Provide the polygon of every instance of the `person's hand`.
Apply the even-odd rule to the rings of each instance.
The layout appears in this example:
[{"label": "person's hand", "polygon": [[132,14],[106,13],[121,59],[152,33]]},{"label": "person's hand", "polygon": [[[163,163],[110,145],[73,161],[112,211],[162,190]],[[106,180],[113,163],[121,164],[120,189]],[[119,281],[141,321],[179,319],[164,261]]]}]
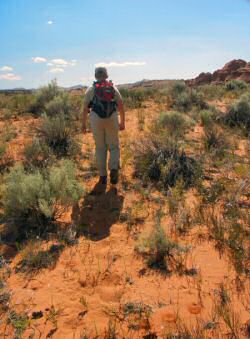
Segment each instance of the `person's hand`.
[{"label": "person's hand", "polygon": [[86,134],[87,130],[86,123],[82,123],[82,133],[85,134]]},{"label": "person's hand", "polygon": [[125,130],[125,123],[124,122],[120,122],[119,127],[120,132],[121,131]]}]

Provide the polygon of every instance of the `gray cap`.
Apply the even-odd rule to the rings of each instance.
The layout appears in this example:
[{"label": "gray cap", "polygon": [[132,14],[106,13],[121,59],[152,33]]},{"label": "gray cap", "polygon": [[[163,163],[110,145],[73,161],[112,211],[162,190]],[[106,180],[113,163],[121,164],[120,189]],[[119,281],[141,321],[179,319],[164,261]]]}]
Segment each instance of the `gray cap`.
[{"label": "gray cap", "polygon": [[99,79],[103,80],[101,79],[107,79],[108,77],[108,73],[106,68],[104,67],[97,67],[95,70],[95,77],[97,80]]}]

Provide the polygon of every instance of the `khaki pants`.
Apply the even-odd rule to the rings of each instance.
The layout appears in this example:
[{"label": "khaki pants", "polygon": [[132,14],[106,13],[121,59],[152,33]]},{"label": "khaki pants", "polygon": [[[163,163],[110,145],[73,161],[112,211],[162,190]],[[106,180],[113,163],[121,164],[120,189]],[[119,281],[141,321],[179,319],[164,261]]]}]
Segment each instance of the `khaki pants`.
[{"label": "khaki pants", "polygon": [[100,118],[95,112],[91,111],[90,114],[90,123],[92,132],[94,137],[96,148],[96,155],[97,165],[99,172],[100,176],[107,176],[107,153],[109,149],[110,155],[108,166],[109,170],[119,168],[120,155],[119,140],[119,126],[118,113],[114,112],[109,118]]}]

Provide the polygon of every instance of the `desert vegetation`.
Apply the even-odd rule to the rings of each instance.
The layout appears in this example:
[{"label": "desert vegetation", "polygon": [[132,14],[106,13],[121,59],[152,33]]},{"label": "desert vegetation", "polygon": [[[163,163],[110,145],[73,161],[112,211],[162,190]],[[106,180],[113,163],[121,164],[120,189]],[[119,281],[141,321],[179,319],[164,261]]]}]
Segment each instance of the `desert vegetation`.
[{"label": "desert vegetation", "polygon": [[72,335],[76,338],[248,338],[250,331],[250,284],[249,228],[250,188],[250,144],[249,139],[250,117],[250,99],[249,85],[240,80],[233,80],[222,84],[190,86],[183,81],[165,83],[160,87],[121,89],[127,110],[127,129],[121,135],[121,180],[116,190],[108,186],[105,192],[96,196],[92,190],[98,178],[94,157],[94,143],[90,132],[83,136],[80,131],[82,104],[85,90],[75,93],[62,90],[55,81],[31,93],[0,93],[0,315],[0,334],[8,338],[38,338],[42,332],[46,337],[63,338]]}]

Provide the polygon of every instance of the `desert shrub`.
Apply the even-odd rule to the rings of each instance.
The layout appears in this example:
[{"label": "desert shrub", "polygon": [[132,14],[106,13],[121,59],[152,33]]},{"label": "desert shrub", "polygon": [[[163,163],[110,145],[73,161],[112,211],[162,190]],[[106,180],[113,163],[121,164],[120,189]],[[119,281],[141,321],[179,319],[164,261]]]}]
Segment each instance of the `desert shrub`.
[{"label": "desert shrub", "polygon": [[201,190],[200,192],[202,196],[202,202],[205,204],[216,204],[221,197],[225,192],[226,191],[226,187],[230,184],[226,178],[222,177],[214,182],[212,182],[210,187],[205,187],[201,185],[199,188]]},{"label": "desert shrub", "polygon": [[[249,276],[250,272],[249,267],[249,233],[248,229],[249,221],[249,214],[242,207],[241,202],[249,196],[249,189],[250,185],[248,175],[245,179],[241,180],[229,178],[227,177],[221,178],[212,183],[210,188],[203,188],[203,203],[202,205],[204,209],[203,214],[203,221],[209,228],[209,236],[215,243],[216,249],[220,251],[221,254],[226,253],[228,256],[238,276],[243,275]],[[218,214],[217,206],[220,206],[220,214]]]},{"label": "desert shrub", "polygon": [[56,80],[54,80],[46,86],[41,87],[35,94],[34,101],[31,105],[29,111],[35,115],[39,115],[43,113],[45,108],[46,103],[47,104],[57,96],[60,92],[60,90],[57,84]]},{"label": "desert shrub", "polygon": [[7,94],[1,93],[0,94],[0,109],[4,109],[4,108],[8,107],[9,100],[9,96],[5,95]]},{"label": "desert shrub", "polygon": [[143,90],[133,89],[128,89],[122,88],[121,87],[120,92],[124,100],[124,103],[126,107],[131,109],[140,108],[142,107],[143,100],[145,100],[146,96]]},{"label": "desert shrub", "polygon": [[213,113],[209,110],[202,110],[200,113],[201,122],[202,126],[206,127],[210,126],[213,122]]},{"label": "desert shrub", "polygon": [[163,140],[158,139],[153,136],[147,136],[146,138],[138,141],[135,145],[135,176],[139,177],[145,182],[153,182],[163,189],[174,186],[179,180],[183,180],[184,189],[194,185],[194,184],[201,175],[201,167],[195,159],[189,156],[182,150],[180,150],[176,142],[172,140]]},{"label": "desert shrub", "polygon": [[8,142],[17,137],[17,133],[15,127],[14,127],[10,124],[9,123],[5,123],[3,126],[3,131],[0,136],[0,140],[5,143]]},{"label": "desert shrub", "polygon": [[146,237],[141,237],[136,245],[135,250],[146,257],[148,265],[152,268],[156,268],[161,269],[168,271],[174,268],[179,270],[184,268],[182,266],[182,262],[180,259],[180,255],[187,252],[188,248],[180,246],[177,242],[167,236],[165,232],[160,223],[160,218],[156,218],[158,219],[156,223],[155,227],[150,234]]},{"label": "desert shrub", "polygon": [[18,263],[15,269],[16,272],[28,273],[31,274],[45,268],[53,268],[59,258],[60,254],[64,247],[64,244],[58,245],[54,245],[56,244],[51,245],[48,249],[43,249],[40,243],[32,241],[27,244],[21,254],[22,259]]},{"label": "desert shrub", "polygon": [[25,313],[16,313],[16,311],[12,310],[8,312],[7,324],[10,324],[14,329],[14,338],[22,338],[25,331],[29,326],[30,325],[30,321],[28,315]]},{"label": "desert shrub", "polygon": [[164,94],[159,92],[161,91],[157,88],[146,88],[143,90],[144,96],[145,98],[150,99],[155,99],[159,97],[161,94],[161,96],[163,95],[164,97]]},{"label": "desert shrub", "polygon": [[246,82],[245,82],[241,80],[233,79],[235,80],[231,80],[227,82],[226,81],[225,88],[228,91],[233,91],[242,90],[247,88],[247,86]]},{"label": "desert shrub", "polygon": [[145,119],[146,115],[144,110],[141,109],[137,111],[137,119],[139,130],[139,131],[143,131],[145,123]]},{"label": "desert shrub", "polygon": [[241,274],[245,272],[249,274],[250,272],[247,272],[248,263],[249,257],[249,255],[247,251],[247,246],[245,246],[247,240],[249,235],[242,225],[239,222],[235,221],[233,222],[232,222],[229,228],[228,233],[227,245],[229,250],[229,255],[232,263],[235,269],[238,274]]},{"label": "desert shrub", "polygon": [[2,114],[0,116],[1,120],[7,120],[11,119],[14,115],[14,112],[8,108],[3,108],[5,109],[2,109],[0,113]]},{"label": "desert shrub", "polygon": [[70,160],[65,160],[54,165],[46,171],[41,172],[37,170],[31,173],[26,173],[22,165],[19,165],[12,169],[7,178],[3,198],[3,202],[5,215],[8,222],[16,225],[21,237],[33,230],[41,234],[45,230],[45,226],[58,219],[66,209],[79,199],[83,192],[82,188],[77,180],[74,165]]},{"label": "desert shrub", "polygon": [[192,108],[192,103],[190,95],[188,92],[183,92],[174,98],[174,102],[173,106],[176,110],[184,112],[187,112],[191,110]]},{"label": "desert shrub", "polygon": [[161,112],[157,120],[156,121],[156,126],[154,126],[158,129],[165,129],[171,137],[179,137],[184,136],[185,132],[191,127],[193,123],[191,119],[187,116],[183,115],[182,113],[176,112],[172,111],[174,112]]},{"label": "desert shrub", "polygon": [[74,137],[74,133],[73,128],[71,123],[64,115],[60,114],[53,117],[49,117],[44,113],[42,123],[39,129],[40,135],[43,142],[50,147],[54,154],[58,157],[62,157],[66,156],[69,157],[73,157],[80,153],[80,147],[78,143]]},{"label": "desert shrub", "polygon": [[226,137],[225,133],[221,130],[214,124],[210,124],[206,126],[204,130],[205,134],[203,139],[204,141],[205,149],[210,152],[212,152],[212,155],[216,157],[221,158],[225,155],[226,149],[228,148],[229,144],[228,138]]},{"label": "desert shrub", "polygon": [[83,99],[82,95],[70,95],[69,97],[69,101],[71,108],[71,115],[73,119],[77,120],[81,120],[82,118],[83,103]]},{"label": "desert shrub", "polygon": [[173,223],[173,230],[174,230],[176,234],[184,234],[186,233],[190,230],[192,223],[190,211],[185,205],[185,191],[183,190],[183,186],[182,182],[178,182],[175,187],[169,189],[168,191],[167,198],[169,214],[171,216]]},{"label": "desert shrub", "polygon": [[190,98],[192,105],[193,106],[199,110],[206,109],[209,107],[207,103],[206,103],[204,99],[204,95],[200,92],[195,89],[191,89],[190,94]]},{"label": "desert shrub", "polygon": [[229,108],[224,118],[224,122],[231,127],[240,127],[244,132],[247,136],[250,132],[250,96],[249,94],[245,94],[240,97],[240,98],[235,104],[230,107]]},{"label": "desert shrub", "polygon": [[207,84],[209,85],[204,85],[200,86],[197,88],[199,92],[203,93],[204,97],[208,100],[210,100],[221,99],[224,95],[226,91],[224,85],[223,85]]},{"label": "desert shrub", "polygon": [[14,160],[11,155],[8,149],[7,143],[3,142],[0,139],[0,174],[2,174],[12,166],[14,162]]},{"label": "desert shrub", "polygon": [[172,91],[173,95],[176,96],[180,95],[180,94],[185,92],[187,91],[187,87],[184,81],[177,81],[173,84]]},{"label": "desert shrub", "polygon": [[201,110],[199,109],[204,109],[208,108],[208,104],[204,101],[204,96],[201,92],[191,88],[187,87],[185,83],[183,82],[178,82],[173,85],[171,92],[170,91],[172,98],[172,107],[177,110],[183,112],[188,112],[195,108]]},{"label": "desert shrub", "polygon": [[61,94],[54,97],[54,98],[47,103],[45,105],[44,111],[46,112],[47,116],[52,117],[56,115],[63,115],[68,118],[70,116],[71,108],[69,100],[69,97],[67,93],[59,93]]},{"label": "desert shrub", "polygon": [[8,107],[11,111],[17,115],[27,113],[34,102],[34,95],[31,93],[20,93],[16,94],[12,94],[9,102]]},{"label": "desert shrub", "polygon": [[25,149],[24,150],[24,154],[25,158],[24,165],[26,169],[43,168],[48,166],[52,164],[56,159],[51,148],[39,138],[34,138],[31,144],[26,145]]},{"label": "desert shrub", "polygon": [[7,94],[1,94],[0,97],[0,107],[3,111],[1,115],[6,120],[11,117],[16,115],[23,114],[28,112],[30,107],[33,102],[34,98],[32,94],[33,93],[11,93]]}]

